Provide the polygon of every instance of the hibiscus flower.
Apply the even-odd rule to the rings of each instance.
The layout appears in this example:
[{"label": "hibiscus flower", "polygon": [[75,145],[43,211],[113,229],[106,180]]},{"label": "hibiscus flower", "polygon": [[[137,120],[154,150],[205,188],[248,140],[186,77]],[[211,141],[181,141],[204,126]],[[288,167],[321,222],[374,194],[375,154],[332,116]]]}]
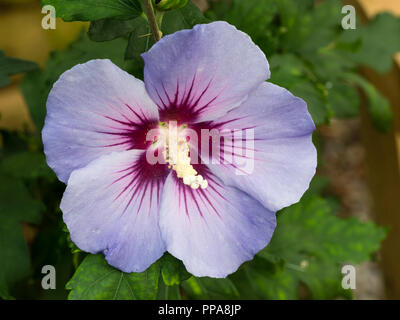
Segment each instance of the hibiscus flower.
[{"label": "hibiscus flower", "polygon": [[[142,272],[167,251],[184,263],[188,271],[196,276],[226,277],[268,244],[276,226],[276,211],[297,202],[307,189],[316,169],[316,151],[311,139],[315,128],[305,102],[285,89],[265,81],[270,77],[268,62],[264,54],[251,40],[249,36],[224,21],[196,26],[164,37],[142,56],[145,62],[144,82],[125,72],[108,60],[94,60],[76,66],[62,74],[51,90],[47,103],[47,115],[42,135],[48,164],[67,186],[61,204],[64,220],[70,232],[72,241],[82,250],[92,253],[103,252],[109,264],[125,272]],[[213,145],[213,137],[201,138],[204,130],[218,131],[219,152],[206,152],[205,146]],[[198,134],[198,141],[188,136]]]}]

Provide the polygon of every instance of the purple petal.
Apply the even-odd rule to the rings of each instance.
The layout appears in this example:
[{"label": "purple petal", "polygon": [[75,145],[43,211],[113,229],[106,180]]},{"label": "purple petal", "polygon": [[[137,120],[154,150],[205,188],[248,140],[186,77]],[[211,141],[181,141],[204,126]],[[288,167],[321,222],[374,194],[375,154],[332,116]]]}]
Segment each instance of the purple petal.
[{"label": "purple petal", "polygon": [[173,171],[167,178],[162,196],[160,214],[160,226],[163,238],[170,253],[183,261],[188,271],[196,276],[225,277],[236,270],[245,261],[252,259],[255,254],[269,243],[276,225],[275,214],[264,207],[257,201],[238,189],[225,186],[205,168],[201,170],[197,166],[196,168],[210,183],[206,189],[193,189],[185,185],[177,177]]},{"label": "purple petal", "polygon": [[70,174],[74,170],[85,166],[93,160],[103,155],[116,151],[135,149],[144,149],[146,145],[145,135],[149,129],[155,127],[158,122],[158,112],[156,106],[147,95],[143,82],[135,78],[119,68],[109,60],[93,60],[83,64],[78,65],[62,74],[51,90],[47,103],[47,116],[42,135],[48,164],[54,170],[61,181],[66,182]]},{"label": "purple petal", "polygon": [[150,165],[146,162],[145,151],[132,150],[105,155],[92,162],[86,167],[73,171],[70,178],[61,203],[63,218],[70,232],[72,241],[82,250],[92,253],[103,252],[111,265],[125,272],[142,272],[162,255],[165,249],[158,225],[159,217],[159,203],[163,186],[167,173],[167,167],[163,165]]},{"label": "purple petal", "polygon": [[265,55],[252,41],[249,36],[228,23],[220,21],[196,26],[190,30],[183,30],[164,37],[147,52],[142,55],[145,62],[144,76],[147,91],[160,108],[160,116],[162,120],[172,119],[182,122],[191,122],[211,120],[223,115],[228,111],[240,104],[252,90],[258,87],[260,83],[269,77],[269,66]]},{"label": "purple petal", "polygon": [[[216,121],[209,126],[224,130],[230,130],[223,137],[231,137],[225,143],[222,138],[220,157],[221,164],[210,165],[211,170],[227,184],[244,190],[272,211],[276,211],[299,201],[304,192],[308,189],[311,180],[315,173],[317,161],[317,153],[312,141],[312,133],[315,129],[314,124],[303,100],[294,96],[285,89],[270,83],[263,83],[242,105]],[[246,136],[247,132],[242,129],[254,129],[254,137]],[[233,130],[241,130],[243,136],[234,136]],[[223,164],[224,160],[229,163]]]}]

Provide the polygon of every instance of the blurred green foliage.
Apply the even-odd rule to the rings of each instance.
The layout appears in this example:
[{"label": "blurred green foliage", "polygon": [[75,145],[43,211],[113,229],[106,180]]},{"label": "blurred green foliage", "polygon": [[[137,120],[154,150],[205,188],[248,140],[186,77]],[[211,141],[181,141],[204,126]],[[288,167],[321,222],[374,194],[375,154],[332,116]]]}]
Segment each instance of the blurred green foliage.
[{"label": "blurred green foliage", "polygon": [[139,0],[83,0],[42,0],[42,6],[51,5],[56,9],[56,16],[61,18],[65,21],[88,21],[106,18],[115,18],[124,20],[134,18],[138,16],[142,13],[140,2]]},{"label": "blurred green foliage", "polygon": [[[8,85],[8,75],[28,71],[21,88],[37,129],[36,134],[1,131],[3,142],[0,152],[0,297],[4,299],[17,298],[60,299],[110,299],[245,299],[352,298],[352,292],[341,287],[341,265],[348,263],[356,264],[371,259],[385,235],[385,229],[353,218],[343,219],[336,216],[339,205],[325,190],[328,183],[324,177],[316,176],[309,189],[300,202],[278,213],[278,226],[270,244],[251,261],[242,265],[237,272],[225,279],[197,278],[187,273],[182,263],[167,253],[143,273],[126,274],[109,266],[102,255],[88,255],[79,251],[71,241],[62,220],[59,204],[64,188],[46,164],[42,151],[40,131],[44,124],[46,99],[53,84],[63,72],[75,65],[96,58],[108,58],[125,70],[139,78],[143,78],[143,62],[139,56],[153,45],[148,24],[138,0],[103,0],[95,2],[91,0],[45,0],[41,3],[54,5],[58,15],[66,21],[90,20],[91,24],[88,34],[84,33],[64,51],[53,52],[44,69],[35,69],[33,64],[6,57],[0,52],[0,85]],[[210,7],[204,16],[191,1],[184,7],[164,13],[161,29],[164,35],[201,23],[214,20],[225,20],[247,33],[265,53],[270,63],[272,77],[270,81],[286,88],[307,101],[310,112],[317,125],[328,123],[332,117],[352,117],[357,115],[360,103],[359,90],[367,97],[372,121],[380,131],[385,131],[390,127],[391,115],[389,103],[368,81],[357,74],[359,65],[366,65],[382,73],[389,70],[393,53],[400,50],[400,20],[389,14],[378,15],[368,26],[358,25],[356,30],[342,30],[341,25],[341,1],[327,0],[317,5],[313,0],[223,0],[210,2]],[[40,286],[41,266],[51,264],[57,268],[57,290],[43,291]],[[21,231],[21,222],[30,223],[38,232],[29,249]]]},{"label": "blurred green foliage", "polygon": [[10,82],[9,76],[19,73],[28,71],[38,68],[37,64],[32,62],[14,58],[8,57],[5,56],[3,51],[0,50],[0,88],[8,85]]},{"label": "blurred green foliage", "polygon": [[[270,244],[258,254],[259,259],[255,259],[249,266],[246,272],[250,280],[254,277],[258,277],[259,281],[249,281],[262,293],[260,297],[290,299],[296,299],[300,283],[306,284],[314,299],[331,299],[338,296],[349,297],[349,292],[341,287],[341,264],[356,264],[369,260],[371,254],[379,249],[379,243],[385,236],[384,228],[378,228],[371,223],[362,224],[357,218],[341,219],[334,215],[334,209],[329,201],[317,195],[305,195],[301,202],[281,211],[278,218],[278,225]],[[271,273],[263,273],[263,266],[271,262],[274,266]],[[289,285],[283,287],[281,283]]]},{"label": "blurred green foliage", "polygon": [[387,13],[378,15],[367,27],[358,25],[356,30],[344,30],[341,26],[341,21],[344,16],[341,12],[342,2],[337,0],[326,0],[315,6],[315,1],[270,0],[246,1],[235,0],[213,2],[212,8],[205,14],[212,19],[226,20],[250,35],[266,54],[271,64],[271,81],[288,89],[305,100],[316,124],[328,123],[331,117],[349,117],[357,115],[360,102],[357,91],[358,87],[365,91],[368,99],[373,122],[380,131],[387,131],[391,121],[391,113],[389,103],[376,89],[365,80],[361,83],[355,76],[359,65],[370,66],[380,72],[387,72],[392,64],[392,56],[400,50],[400,40],[399,36],[400,20]]}]

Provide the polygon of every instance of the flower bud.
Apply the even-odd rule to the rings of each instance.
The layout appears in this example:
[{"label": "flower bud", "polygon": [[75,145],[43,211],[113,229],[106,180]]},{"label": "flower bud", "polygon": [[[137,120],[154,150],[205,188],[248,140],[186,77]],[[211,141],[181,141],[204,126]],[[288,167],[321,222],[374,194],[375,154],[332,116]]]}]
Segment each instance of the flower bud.
[{"label": "flower bud", "polygon": [[156,9],[160,11],[165,11],[182,8],[183,7],[188,3],[188,0],[153,0],[153,4]]}]

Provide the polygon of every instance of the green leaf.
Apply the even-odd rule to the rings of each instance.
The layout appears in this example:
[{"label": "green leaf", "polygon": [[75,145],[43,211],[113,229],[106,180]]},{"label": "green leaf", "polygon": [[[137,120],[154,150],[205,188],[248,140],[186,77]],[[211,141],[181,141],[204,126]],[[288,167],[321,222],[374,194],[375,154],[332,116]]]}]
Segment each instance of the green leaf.
[{"label": "green leaf", "polygon": [[[341,297],[348,299],[353,299],[353,291],[344,289],[341,284],[343,276],[341,272],[341,265],[329,262],[314,261],[316,260],[311,258],[305,268],[298,268],[295,266],[288,265],[288,268],[291,268],[290,272],[294,278],[299,280],[306,285],[311,292],[312,297],[315,299],[331,299]],[[302,262],[305,263],[306,259]]]},{"label": "green leaf", "polygon": [[313,8],[314,1],[277,0],[278,10],[280,15],[281,25],[281,44],[284,50],[303,53],[308,52],[312,52],[320,48],[329,44],[335,37],[338,32],[340,26],[340,22],[342,18],[341,11],[342,5],[339,0],[327,0],[320,3]]},{"label": "green leaf", "polygon": [[356,74],[348,73],[344,76],[347,80],[361,87],[368,99],[368,108],[371,118],[372,122],[377,129],[382,132],[387,132],[389,129],[393,119],[393,114],[389,102],[383,95],[382,96],[372,84],[362,77]]},{"label": "green leaf", "polygon": [[30,266],[30,261],[28,249],[22,233],[22,229],[21,222],[27,222],[35,224],[39,223],[41,219],[40,213],[43,209],[43,205],[32,198],[21,181],[0,174],[0,274],[0,297],[6,299],[11,298],[9,289],[13,287],[16,283],[24,278],[29,274]]},{"label": "green leaf", "polygon": [[28,61],[15,58],[6,57],[0,49],[0,88],[9,85],[10,81],[9,76],[20,73],[30,71],[37,68],[38,66],[36,63]]},{"label": "green leaf", "polygon": [[389,13],[380,13],[366,26],[358,26],[356,30],[347,30],[343,32],[340,39],[342,42],[349,43],[361,40],[362,44],[361,50],[347,55],[347,58],[356,62],[370,67],[382,73],[389,71],[393,63],[393,55],[400,51],[400,18],[396,17]]},{"label": "green leaf", "polygon": [[142,16],[133,20],[133,30],[130,34],[127,48],[125,54],[125,59],[133,59],[133,62],[139,66],[139,67],[143,67],[144,65],[143,59],[141,58],[141,54],[149,50],[154,43],[154,41],[152,37],[150,28],[147,22]]},{"label": "green leaf", "polygon": [[36,224],[40,222],[40,212],[43,208],[42,204],[36,200],[33,199],[22,182],[19,180],[1,174],[0,179],[0,217],[10,219],[13,221],[22,222],[22,221]]},{"label": "green leaf", "polygon": [[189,278],[190,274],[187,272],[185,267],[181,261],[167,253],[162,257],[161,262],[161,274],[164,282],[167,286],[171,286],[178,285],[183,281]]},{"label": "green leaf", "polygon": [[41,177],[45,177],[52,181],[54,181],[56,177],[55,176],[51,169],[47,166],[45,157],[43,153],[26,151],[24,152],[16,153],[6,157],[0,162],[0,171],[7,174],[17,178],[21,178],[30,179]]},{"label": "green leaf", "polygon": [[297,280],[289,272],[284,272],[282,259],[276,265],[265,259],[255,257],[253,261],[245,267],[245,273],[247,277],[247,282],[255,291],[259,297],[277,300],[292,300],[297,298],[298,286]]},{"label": "green leaf", "polygon": [[[290,283],[295,284],[296,291],[301,283],[305,283],[315,299],[330,299],[339,296],[350,297],[351,293],[341,288],[341,264],[350,263],[356,264],[370,260],[372,254],[377,250],[386,233],[384,228],[375,226],[372,222],[362,223],[356,218],[340,219],[333,214],[333,208],[329,201],[316,196],[306,196],[297,204],[283,210],[278,216],[278,224],[270,244],[257,255],[259,257],[273,263],[277,261],[284,261],[283,267],[272,272],[266,272],[264,279],[265,286],[273,279],[279,286],[279,281],[283,281],[280,289],[284,292],[284,297],[293,297],[293,292]],[[266,297],[276,299],[273,293],[265,290]],[[255,260],[248,268],[260,269]],[[261,281],[263,277],[261,272],[260,277]]]},{"label": "green leaf", "polygon": [[[296,263],[300,261],[300,257],[299,252],[309,252],[320,259],[328,261],[360,263],[369,260],[372,253],[379,249],[380,242],[385,236],[385,232],[384,228],[375,226],[372,222],[362,223],[356,218],[340,219],[333,214],[332,209],[327,200],[313,196],[304,199],[297,204],[283,210],[279,216],[279,222],[275,235],[268,248],[269,253],[274,253],[288,261]],[[301,235],[301,238],[296,238],[295,234]],[[289,241],[291,241],[291,246],[287,246]],[[314,239],[320,239],[315,243]],[[302,238],[302,242],[297,240]]]},{"label": "green leaf", "polygon": [[[137,18],[125,21],[119,21],[115,19],[103,19],[92,22],[88,33],[91,40],[98,41],[107,41],[129,34],[129,38],[128,45],[125,52],[125,59],[132,60],[138,69],[143,68],[144,63],[140,55],[149,50],[154,43],[146,17],[142,15]],[[164,35],[170,34],[183,29],[188,29],[199,23],[204,23],[208,21],[196,5],[189,1],[184,7],[163,13],[161,29]]]},{"label": "green leaf", "polygon": [[290,91],[295,95],[298,96],[306,101],[309,111],[312,117],[315,124],[318,125],[323,123],[327,123],[332,115],[332,112],[326,102],[326,99],[319,88],[315,86],[312,82],[305,80],[297,83],[290,87]]},{"label": "green leaf", "polygon": [[257,294],[256,298],[269,299],[289,300],[300,299],[332,299],[340,297],[350,299],[352,298],[352,292],[348,290],[344,290],[341,285],[342,276],[340,270],[342,269],[336,264],[303,260],[302,267],[285,262],[281,259],[276,263],[274,268],[270,267],[271,261],[264,257],[260,258],[256,257],[245,269],[247,280]]},{"label": "green leaf", "polygon": [[343,74],[346,70],[353,69],[357,66],[355,63],[348,59],[338,47],[337,44],[332,44],[332,46],[325,47],[318,50],[313,51],[301,54],[302,58],[309,64],[312,71],[319,80],[319,81],[325,83],[325,82],[342,81]]},{"label": "green leaf", "polygon": [[24,80],[20,86],[20,89],[24,97],[28,107],[31,116],[36,128],[40,131],[44,125],[44,121],[46,113],[46,100],[49,93],[51,87],[49,85],[46,81],[46,77],[44,72],[39,70],[34,71],[29,73],[25,76]]},{"label": "green leaf", "polygon": [[182,283],[182,286],[185,292],[190,298],[197,299],[236,299],[239,297],[239,293],[237,289],[231,280],[227,278],[223,279],[219,279],[204,277],[198,278],[192,277]]},{"label": "green leaf", "polygon": [[283,87],[289,89],[297,83],[305,78],[305,71],[306,67],[304,63],[300,58],[293,54],[289,53],[285,54],[278,54],[274,55],[269,59],[271,72],[271,77],[269,81]]},{"label": "green leaf", "polygon": [[57,17],[61,17],[65,21],[82,21],[97,20],[107,18],[114,18],[124,20],[132,19],[138,16],[142,13],[141,6],[139,0],[42,0],[42,6],[51,5],[55,7]]},{"label": "green leaf", "polygon": [[250,35],[253,41],[261,46],[262,49],[268,54],[272,46],[270,37],[271,35],[271,29],[274,28],[271,24],[277,12],[278,7],[275,1],[267,0],[249,0],[245,1],[239,0],[234,0],[232,8],[227,13],[223,19],[234,25],[240,30]]},{"label": "green leaf", "polygon": [[[199,8],[190,1],[189,1],[187,5],[182,8],[166,12],[164,14],[162,22],[161,29],[164,35],[170,34],[180,30],[192,28],[194,25],[207,22]],[[143,67],[143,61],[140,55],[150,49],[154,42],[152,38],[148,24],[145,18],[140,17],[132,21],[132,26],[133,30],[129,37],[129,41],[125,56],[126,59],[133,59],[133,62],[139,67]]]},{"label": "green leaf", "polygon": [[187,4],[189,0],[152,0],[153,4],[153,5],[157,10],[162,11],[167,11],[175,9],[178,9],[183,7]]},{"label": "green leaf", "polygon": [[327,97],[329,105],[333,112],[335,116],[340,118],[351,117],[357,116],[359,110],[360,100],[359,95],[355,88],[348,84],[338,81],[329,82],[328,93],[328,97]]},{"label": "green leaf", "polygon": [[181,300],[182,298],[179,285],[170,286],[166,285],[163,281],[160,281],[159,286],[159,290],[157,296],[157,300]]},{"label": "green leaf", "polygon": [[163,19],[162,23],[161,28],[163,35],[167,35],[183,29],[191,29],[194,25],[209,22],[204,16],[198,7],[190,0],[187,5],[182,8],[175,10],[170,11],[165,13]]},{"label": "green leaf", "polygon": [[97,20],[91,22],[90,27],[88,32],[89,38],[93,41],[109,41],[125,35],[135,30],[138,26],[137,21],[141,21],[142,24],[147,25],[147,21],[142,17],[131,20],[104,19]]},{"label": "green leaf", "polygon": [[27,74],[21,86],[21,90],[27,103],[33,120],[38,130],[42,129],[46,113],[46,100],[52,86],[63,72],[71,68],[77,64],[86,62],[92,59],[98,59],[107,58],[111,60],[120,67],[124,69],[129,69],[130,64],[124,61],[123,53],[127,45],[127,40],[122,38],[111,41],[103,42],[94,42],[89,40],[86,33],[82,33],[76,41],[69,46],[66,50],[62,51],[53,52],[47,62],[45,70],[36,70]]},{"label": "green leaf", "polygon": [[299,31],[298,36],[299,46],[296,50],[304,53],[309,52],[314,52],[319,49],[330,44],[336,37],[341,29],[340,22],[343,17],[341,10],[343,6],[342,2],[339,0],[326,0],[316,5],[314,9],[309,11],[309,15],[305,17],[301,17],[299,22],[300,26],[296,24],[295,30]]},{"label": "green leaf", "polygon": [[158,286],[160,271],[159,263],[157,262],[152,265],[145,271],[141,273],[125,273],[108,265],[102,253],[95,255],[88,255],[78,268],[71,280],[67,283],[66,288],[71,291],[68,298],[71,300],[130,300],[155,299],[157,296]]}]

